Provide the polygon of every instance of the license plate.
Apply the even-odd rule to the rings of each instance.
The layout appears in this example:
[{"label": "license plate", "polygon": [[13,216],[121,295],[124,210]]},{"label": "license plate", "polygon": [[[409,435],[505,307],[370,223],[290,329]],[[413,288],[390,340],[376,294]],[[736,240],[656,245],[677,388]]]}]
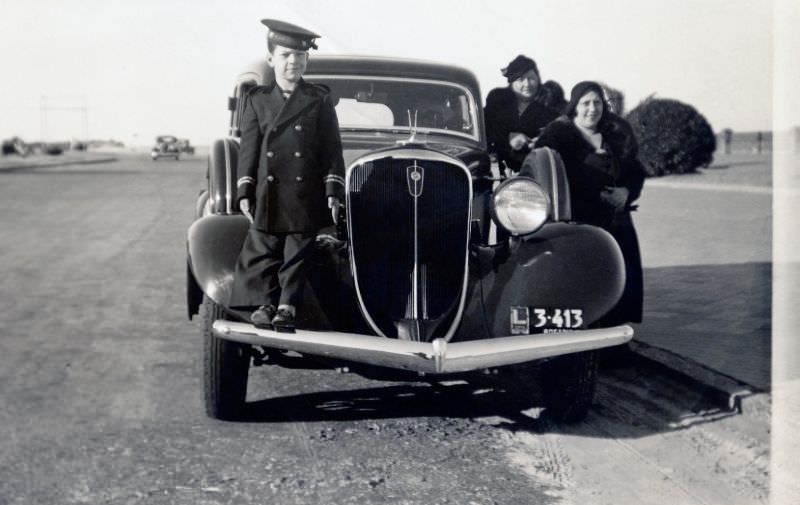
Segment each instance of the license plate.
[{"label": "license plate", "polygon": [[532,324],[533,328],[557,329],[575,329],[580,328],[583,324],[583,313],[582,309],[566,308],[533,308],[532,313]]},{"label": "license plate", "polygon": [[535,307],[531,308],[522,306],[511,306],[511,335],[528,334],[537,330],[547,333],[562,330],[569,330],[581,328],[584,324],[583,315],[583,310],[574,308],[541,308]]}]

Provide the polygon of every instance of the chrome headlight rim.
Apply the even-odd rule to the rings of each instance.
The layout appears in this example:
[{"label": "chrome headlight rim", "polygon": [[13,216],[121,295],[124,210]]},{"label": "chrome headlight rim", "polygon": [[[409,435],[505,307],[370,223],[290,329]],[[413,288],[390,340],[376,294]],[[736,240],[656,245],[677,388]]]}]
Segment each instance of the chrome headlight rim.
[{"label": "chrome headlight rim", "polygon": [[[514,176],[500,183],[492,194],[491,216],[496,225],[505,230],[513,236],[522,236],[531,234],[539,230],[550,219],[552,207],[550,195],[536,180],[527,176]],[[507,194],[511,187],[525,185],[527,190],[533,192],[536,208],[533,212],[539,214],[530,217],[530,222],[525,226],[513,225],[501,215],[507,213],[508,203],[504,204],[499,200]],[[512,199],[511,204],[517,203]]]}]

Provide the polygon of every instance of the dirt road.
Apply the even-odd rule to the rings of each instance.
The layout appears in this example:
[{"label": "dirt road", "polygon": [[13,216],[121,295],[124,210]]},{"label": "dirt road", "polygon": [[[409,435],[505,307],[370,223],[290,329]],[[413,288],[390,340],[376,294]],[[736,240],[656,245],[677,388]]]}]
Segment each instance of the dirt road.
[{"label": "dirt road", "polygon": [[204,184],[205,160],[151,162],[143,157],[110,164],[43,168],[0,174],[0,263],[4,271],[0,292],[0,504],[258,504],[262,503],[493,504],[747,504],[768,502],[769,414],[744,416],[716,407],[689,386],[644,366],[602,370],[596,402],[586,422],[569,427],[552,424],[502,390],[456,382],[443,384],[378,382],[329,370],[292,370],[264,367],[251,370],[249,398],[254,416],[249,422],[229,423],[206,419],[201,403],[199,323],[187,321],[184,297],[185,232],[192,218],[194,196]]}]

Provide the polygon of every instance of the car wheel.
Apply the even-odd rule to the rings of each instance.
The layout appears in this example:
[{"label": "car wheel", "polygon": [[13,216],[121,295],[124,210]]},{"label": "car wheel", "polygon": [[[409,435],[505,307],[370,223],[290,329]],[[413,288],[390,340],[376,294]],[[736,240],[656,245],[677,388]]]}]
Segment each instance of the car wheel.
[{"label": "car wheel", "polygon": [[203,300],[203,332],[204,344],[203,367],[204,395],[206,412],[210,417],[226,420],[235,420],[242,416],[245,403],[250,356],[250,346],[221,339],[215,336],[212,329],[213,322],[224,317],[224,313],[221,307],[204,295]]},{"label": "car wheel", "polygon": [[559,422],[574,423],[582,421],[587,415],[593,401],[597,380],[598,360],[596,351],[587,351],[557,357],[543,364],[542,373],[542,388],[548,417]]}]

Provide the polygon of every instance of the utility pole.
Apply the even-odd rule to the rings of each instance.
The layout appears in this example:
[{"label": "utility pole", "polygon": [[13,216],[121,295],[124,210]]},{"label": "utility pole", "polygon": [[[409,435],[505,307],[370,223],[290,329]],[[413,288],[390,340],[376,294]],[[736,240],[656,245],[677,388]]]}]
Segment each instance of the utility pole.
[{"label": "utility pole", "polygon": [[41,94],[40,101],[40,140],[42,144],[46,144],[47,140],[47,97]]}]

